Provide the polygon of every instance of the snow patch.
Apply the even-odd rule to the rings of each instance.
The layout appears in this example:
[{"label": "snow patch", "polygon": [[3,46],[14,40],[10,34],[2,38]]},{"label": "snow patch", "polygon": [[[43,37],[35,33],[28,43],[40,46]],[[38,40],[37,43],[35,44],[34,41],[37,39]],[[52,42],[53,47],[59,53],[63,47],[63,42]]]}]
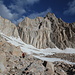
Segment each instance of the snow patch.
[{"label": "snow patch", "polygon": [[[13,44],[11,45],[19,46],[20,46],[20,47],[22,51],[27,53],[30,54],[31,54],[37,58],[41,59],[42,60],[51,61],[49,62],[59,61],[63,61],[69,64],[69,63],[72,64],[74,63],[67,61],[57,58],[48,58],[44,56],[48,55],[52,55],[56,53],[62,53],[71,54],[75,54],[75,49],[71,48],[67,48],[64,50],[63,50],[56,48],[50,48],[42,49],[38,49],[31,45],[29,45],[25,43],[19,38],[14,37],[10,37],[0,32],[0,35],[8,41],[6,42]],[[41,56],[43,57],[40,57]]]},{"label": "snow patch", "polygon": [[50,58],[37,56],[33,55],[33,56],[37,58],[45,61],[54,62],[58,61],[67,63],[68,64],[75,64],[75,63],[67,61],[68,60],[64,60],[59,58]]}]

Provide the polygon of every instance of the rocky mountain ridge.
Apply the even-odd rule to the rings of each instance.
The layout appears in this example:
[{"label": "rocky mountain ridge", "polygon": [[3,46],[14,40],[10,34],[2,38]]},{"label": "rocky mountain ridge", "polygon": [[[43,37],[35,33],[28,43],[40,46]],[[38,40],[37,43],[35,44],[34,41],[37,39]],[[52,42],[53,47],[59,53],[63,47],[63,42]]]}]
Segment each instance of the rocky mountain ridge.
[{"label": "rocky mountain ridge", "polygon": [[48,47],[53,48],[57,47],[61,49],[70,48],[75,48],[75,23],[67,23],[62,20],[57,18],[54,14],[50,13],[49,13],[45,16],[47,17],[42,18],[44,17],[38,17],[34,19],[25,18],[20,24],[19,22],[18,29],[19,35],[20,37],[25,43],[30,44],[36,47],[37,48],[50,48]]},{"label": "rocky mountain ridge", "polygon": [[70,48],[75,48],[75,23],[67,23],[63,21],[64,20],[57,18],[53,13],[49,13],[45,16],[47,17],[38,17],[34,19],[31,19],[27,17],[21,22],[19,24],[16,28],[16,25],[12,23],[10,23],[12,22],[8,20],[3,18],[0,16],[0,31],[5,34],[9,36],[12,36],[19,37],[26,43],[32,45],[37,48],[41,49],[42,48],[53,48],[57,47],[61,49]]}]

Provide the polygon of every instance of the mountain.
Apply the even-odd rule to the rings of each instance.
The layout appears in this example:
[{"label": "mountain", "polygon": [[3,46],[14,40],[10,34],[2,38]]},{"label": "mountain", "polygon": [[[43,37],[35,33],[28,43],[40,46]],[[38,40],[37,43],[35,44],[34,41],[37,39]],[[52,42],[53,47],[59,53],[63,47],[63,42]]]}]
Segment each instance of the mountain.
[{"label": "mountain", "polygon": [[[74,75],[75,73],[75,23],[65,23],[62,19],[58,19],[54,14],[50,13],[48,13],[45,18],[41,17],[37,17],[36,19],[32,19],[26,18],[17,26],[10,21],[1,17],[0,18],[0,75]],[[42,48],[44,49],[41,49]]]},{"label": "mountain", "polygon": [[9,36],[20,37],[24,43],[25,42],[27,44],[33,45],[35,47],[40,49],[51,48],[56,48],[56,47],[60,49],[73,48],[75,48],[75,23],[67,23],[62,20],[63,19],[57,18],[53,13],[49,13],[45,16],[47,17],[38,17],[34,19],[31,19],[27,17],[21,22],[19,24],[16,28],[16,25],[12,23],[10,23],[12,22],[8,20],[3,18],[0,16],[0,31],[5,34]]},{"label": "mountain", "polygon": [[47,17],[42,18],[44,17],[38,17],[34,19],[31,19],[27,17],[20,23],[19,22],[18,29],[19,35],[20,37],[25,43],[30,44],[37,48],[41,49],[42,48],[53,48],[57,47],[61,49],[70,48],[75,48],[75,23],[65,23],[62,19],[58,18],[52,13],[49,13],[45,16]]}]

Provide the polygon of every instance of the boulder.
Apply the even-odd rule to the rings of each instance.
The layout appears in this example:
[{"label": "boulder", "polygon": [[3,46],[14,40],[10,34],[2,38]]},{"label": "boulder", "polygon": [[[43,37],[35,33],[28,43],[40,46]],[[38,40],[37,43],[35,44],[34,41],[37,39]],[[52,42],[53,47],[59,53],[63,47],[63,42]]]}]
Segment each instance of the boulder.
[{"label": "boulder", "polygon": [[56,73],[60,75],[67,75],[67,74],[64,70],[59,67],[56,69]]},{"label": "boulder", "polygon": [[6,71],[7,62],[6,61],[6,56],[4,52],[2,51],[0,51],[0,73],[2,73]]},{"label": "boulder", "polygon": [[45,74],[48,75],[54,75],[54,64],[50,62],[44,61],[44,63],[43,64],[46,70],[45,69]]},{"label": "boulder", "polygon": [[0,73],[2,73],[6,71],[6,69],[3,63],[0,62]]}]

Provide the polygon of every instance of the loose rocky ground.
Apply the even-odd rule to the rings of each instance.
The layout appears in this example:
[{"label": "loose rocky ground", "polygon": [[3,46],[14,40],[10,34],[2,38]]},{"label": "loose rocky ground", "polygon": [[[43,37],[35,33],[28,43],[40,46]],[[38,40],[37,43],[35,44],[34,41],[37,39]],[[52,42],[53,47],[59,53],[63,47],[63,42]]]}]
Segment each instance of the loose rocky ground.
[{"label": "loose rocky ground", "polygon": [[[0,44],[0,75],[74,75],[75,73],[75,65],[65,64],[67,63],[61,62],[55,62],[53,63],[45,61],[40,60],[36,58],[31,55],[29,55],[25,53],[24,52],[25,57],[23,59],[22,53],[19,47],[16,47],[10,44],[5,41],[2,41],[1,39]],[[58,56],[57,53],[56,56]],[[59,55],[61,55],[60,53]]]}]

